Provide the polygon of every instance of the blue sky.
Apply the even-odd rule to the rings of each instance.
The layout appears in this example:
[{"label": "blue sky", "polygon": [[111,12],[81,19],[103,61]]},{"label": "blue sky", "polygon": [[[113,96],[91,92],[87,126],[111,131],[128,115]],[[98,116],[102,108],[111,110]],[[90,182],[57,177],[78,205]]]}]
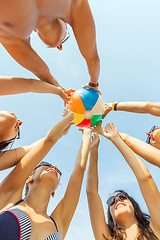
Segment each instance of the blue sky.
[{"label": "blue sky", "polygon": [[[160,30],[159,26],[160,18],[160,4],[159,0],[100,0],[98,1],[89,1],[96,24],[98,49],[101,62],[101,71],[99,80],[102,96],[105,102],[122,101],[159,101],[160,71],[159,65],[160,61]],[[0,102],[0,109],[13,111],[23,122],[21,129],[21,139],[15,142],[15,147],[27,145],[43,137],[52,126],[61,119],[61,114],[63,111],[63,103],[58,96],[47,94],[33,94],[29,93],[12,96],[2,96]],[[106,210],[105,202],[110,193],[116,189],[124,189],[136,199],[144,211],[148,211],[143,200],[136,180],[132,172],[121,155],[112,143],[101,137],[101,141],[99,149],[99,192]],[[60,83],[66,88],[79,88],[89,81],[86,64],[79,51],[74,37],[70,27],[71,38],[64,44],[64,48],[61,52],[56,49],[47,49],[45,45],[39,40],[34,32],[32,36],[32,44],[35,49],[48,65],[52,73]],[[61,184],[58,189],[55,198],[50,202],[48,213],[50,213],[64,194],[70,174],[71,174],[81,141],[81,134],[74,125],[68,135],[62,138],[53,148],[45,159],[58,165],[63,173]],[[146,137],[145,133],[152,125],[159,125],[159,118],[152,116],[139,114],[120,112],[111,112],[105,119],[103,124],[110,122],[114,122],[117,126],[120,132],[124,132],[145,141]],[[86,185],[86,172],[85,175],[80,200],[76,211],[65,239],[70,240],[94,239],[90,223],[86,195],[85,191]],[[0,45],[0,75],[33,78],[34,76],[15,62]],[[159,174],[159,169],[151,164],[147,163],[146,164],[160,189]],[[0,179],[2,179],[9,171],[0,172]]]}]

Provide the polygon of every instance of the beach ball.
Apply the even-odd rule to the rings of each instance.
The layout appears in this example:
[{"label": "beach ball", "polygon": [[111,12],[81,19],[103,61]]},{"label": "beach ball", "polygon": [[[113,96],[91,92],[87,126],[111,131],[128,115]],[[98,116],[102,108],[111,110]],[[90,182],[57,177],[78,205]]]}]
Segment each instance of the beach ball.
[{"label": "beach ball", "polygon": [[92,89],[88,88],[81,88],[81,89],[74,91],[70,98],[66,103],[66,108],[70,109],[74,114],[74,118],[72,122],[77,126],[80,127],[84,127],[91,128],[96,126],[101,120],[104,114],[105,109],[105,105],[100,94],[96,91]]}]

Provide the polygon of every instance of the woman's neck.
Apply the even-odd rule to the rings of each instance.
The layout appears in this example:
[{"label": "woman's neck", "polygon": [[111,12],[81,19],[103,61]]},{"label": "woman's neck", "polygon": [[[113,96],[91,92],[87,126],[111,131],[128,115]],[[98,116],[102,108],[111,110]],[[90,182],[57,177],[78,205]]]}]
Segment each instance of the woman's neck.
[{"label": "woman's neck", "polygon": [[52,193],[44,188],[42,188],[35,186],[37,187],[32,187],[32,189],[30,189],[28,194],[26,198],[25,197],[25,202],[26,200],[27,204],[29,204],[31,208],[33,208],[35,212],[41,214],[45,215],[47,211],[47,209],[51,194]]},{"label": "woman's neck", "polygon": [[126,239],[128,240],[132,240],[137,239],[137,237],[139,233],[138,223],[135,217],[133,218],[127,219],[127,221],[123,222],[123,224],[118,225],[125,231],[126,235]]},{"label": "woman's neck", "polygon": [[137,237],[139,233],[139,229],[137,224],[135,223],[131,225],[129,225],[131,226],[125,229],[125,230],[127,238],[127,240],[132,240],[137,239]]}]

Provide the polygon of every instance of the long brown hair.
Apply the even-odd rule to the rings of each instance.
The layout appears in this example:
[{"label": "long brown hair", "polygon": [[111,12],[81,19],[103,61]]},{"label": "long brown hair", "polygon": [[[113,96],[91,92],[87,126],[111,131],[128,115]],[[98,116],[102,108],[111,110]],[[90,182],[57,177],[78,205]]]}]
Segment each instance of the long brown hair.
[{"label": "long brown hair", "polygon": [[[149,215],[142,212],[137,202],[123,190],[117,190],[114,192],[119,192],[124,193],[128,195],[128,199],[130,200],[134,208],[134,213],[138,223],[139,233],[137,240],[141,240],[145,238],[145,239],[150,240],[158,240],[158,238],[157,238],[152,230],[149,225],[150,223],[150,217]],[[109,228],[110,234],[115,240],[124,240],[126,235],[125,232],[126,231],[119,226],[114,224],[112,216],[110,211],[110,207],[108,205],[108,213],[107,211],[108,219],[108,224],[107,224]],[[103,237],[107,240],[107,238]]]}]

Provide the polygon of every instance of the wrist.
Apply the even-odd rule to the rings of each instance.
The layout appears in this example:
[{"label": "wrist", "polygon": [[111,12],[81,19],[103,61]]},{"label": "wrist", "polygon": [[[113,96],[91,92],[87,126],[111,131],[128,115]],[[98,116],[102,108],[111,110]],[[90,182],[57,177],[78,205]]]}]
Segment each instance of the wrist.
[{"label": "wrist", "polygon": [[112,136],[110,140],[113,141],[111,142],[115,144],[115,143],[120,141],[121,140],[122,140],[119,134],[115,136],[113,138]]},{"label": "wrist", "polygon": [[96,147],[92,147],[90,150],[90,154],[92,154],[93,152],[93,154],[97,152],[98,152],[98,146],[94,146]]},{"label": "wrist", "polygon": [[117,106],[119,102],[114,102],[113,101],[111,110],[117,111]]},{"label": "wrist", "polygon": [[98,84],[100,83],[91,81],[87,84],[91,87],[98,87],[100,85]]}]

